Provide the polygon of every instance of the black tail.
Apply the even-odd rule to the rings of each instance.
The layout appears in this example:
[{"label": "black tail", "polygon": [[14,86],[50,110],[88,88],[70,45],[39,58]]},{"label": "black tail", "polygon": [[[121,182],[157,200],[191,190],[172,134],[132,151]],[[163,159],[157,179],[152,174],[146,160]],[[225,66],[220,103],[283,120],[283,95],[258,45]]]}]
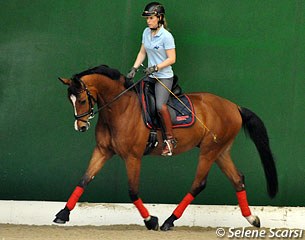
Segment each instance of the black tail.
[{"label": "black tail", "polygon": [[240,111],[242,119],[242,123],[245,130],[247,132],[254,143],[259,153],[264,170],[267,182],[267,187],[268,193],[271,198],[275,197],[278,191],[278,183],[277,172],[273,156],[270,148],[268,134],[263,122],[257,115],[248,109],[244,108],[240,108]]}]

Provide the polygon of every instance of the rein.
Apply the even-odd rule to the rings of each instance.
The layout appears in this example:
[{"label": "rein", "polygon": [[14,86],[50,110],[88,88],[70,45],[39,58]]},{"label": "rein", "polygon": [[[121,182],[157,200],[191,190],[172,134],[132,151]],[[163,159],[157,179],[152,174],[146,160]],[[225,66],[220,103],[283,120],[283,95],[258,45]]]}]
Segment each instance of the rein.
[{"label": "rein", "polygon": [[94,118],[95,114],[96,114],[102,110],[110,105],[117,100],[123,95],[142,81],[145,77],[145,76],[138,81],[134,83],[126,89],[120,93],[116,96],[109,102],[100,107],[95,111],[94,110],[94,105],[91,100],[92,100],[96,103],[97,101],[91,94],[84,82],[81,80],[80,80],[84,88],[83,92],[84,91],[86,91],[89,103],[89,110],[85,113],[78,115],[74,115],[75,119],[80,121],[87,122],[89,122],[81,119],[79,119],[85,116],[90,115],[89,119],[90,119]]},{"label": "rein", "polygon": [[94,115],[103,109],[110,105],[118,99],[127,92],[141,82],[145,77],[145,76],[143,77],[138,81],[134,83],[129,87],[120,93],[109,102],[104,105],[100,107],[93,113]]}]

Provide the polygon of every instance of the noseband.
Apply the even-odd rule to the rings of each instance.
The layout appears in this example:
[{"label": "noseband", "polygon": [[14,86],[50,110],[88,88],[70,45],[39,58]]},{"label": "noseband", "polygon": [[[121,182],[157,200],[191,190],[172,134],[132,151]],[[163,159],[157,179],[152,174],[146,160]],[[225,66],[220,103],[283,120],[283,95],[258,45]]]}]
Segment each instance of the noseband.
[{"label": "noseband", "polygon": [[89,120],[93,118],[94,118],[95,114],[94,109],[94,103],[98,102],[97,101],[91,94],[87,87],[83,81],[79,79],[83,87],[83,88],[78,94],[82,93],[84,91],[86,92],[89,104],[89,110],[87,112],[77,115],[74,114],[74,118],[79,121],[81,121],[86,123],[89,122],[81,119],[82,118],[89,115]]}]

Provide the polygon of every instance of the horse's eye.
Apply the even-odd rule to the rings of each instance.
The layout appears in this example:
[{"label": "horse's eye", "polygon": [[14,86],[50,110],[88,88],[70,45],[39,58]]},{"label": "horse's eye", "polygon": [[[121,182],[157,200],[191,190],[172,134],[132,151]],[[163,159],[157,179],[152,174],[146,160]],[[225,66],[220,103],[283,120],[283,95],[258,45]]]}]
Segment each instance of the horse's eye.
[{"label": "horse's eye", "polygon": [[82,105],[86,104],[86,100],[83,100],[78,102]]}]

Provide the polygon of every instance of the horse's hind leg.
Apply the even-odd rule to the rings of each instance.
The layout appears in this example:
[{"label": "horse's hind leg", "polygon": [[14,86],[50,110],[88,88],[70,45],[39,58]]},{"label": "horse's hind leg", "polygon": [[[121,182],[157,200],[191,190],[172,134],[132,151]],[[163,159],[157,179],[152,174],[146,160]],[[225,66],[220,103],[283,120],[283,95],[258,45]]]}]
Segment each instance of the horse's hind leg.
[{"label": "horse's hind leg", "polygon": [[96,147],[93,152],[89,165],[85,173],[76,187],[70,196],[70,197],[67,202],[64,209],[63,209],[56,214],[56,217],[53,222],[60,224],[63,224],[69,221],[69,217],[70,213],[74,208],[79,199],[82,195],[87,185],[92,181],[95,176],[101,169],[104,165],[107,160],[112,156],[112,153],[108,151],[104,151],[98,147]]},{"label": "horse's hind leg", "polygon": [[246,192],[245,187],[244,177],[236,168],[231,158],[230,154],[230,150],[228,150],[221,154],[221,155],[217,160],[216,162],[217,164],[225,175],[226,175],[233,185],[236,191],[236,194],[240,209],[241,209],[242,215],[246,218],[249,223],[256,227],[260,227],[260,221],[258,217],[251,214],[251,212],[248,204]]},{"label": "horse's hind leg", "polygon": [[186,208],[205,187],[208,174],[209,171],[218,153],[214,152],[210,152],[208,153],[201,153],[199,158],[199,162],[197,168],[196,176],[193,182],[192,186],[190,190],[179,204],[172,214],[163,224],[160,229],[164,231],[171,230],[174,226],[173,222],[181,217]]}]

